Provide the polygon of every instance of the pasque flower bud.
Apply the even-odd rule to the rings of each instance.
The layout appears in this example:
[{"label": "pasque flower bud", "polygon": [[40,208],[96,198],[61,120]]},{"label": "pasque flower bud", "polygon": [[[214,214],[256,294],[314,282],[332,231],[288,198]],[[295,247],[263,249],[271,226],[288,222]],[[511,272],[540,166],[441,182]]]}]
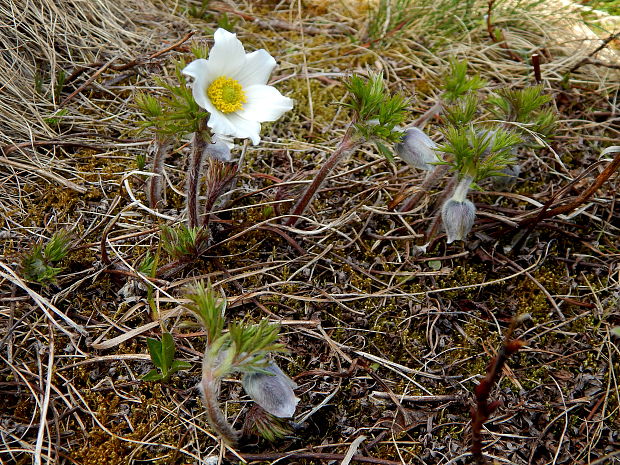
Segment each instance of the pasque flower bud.
[{"label": "pasque flower bud", "polygon": [[422,170],[430,170],[434,167],[431,163],[440,161],[435,151],[437,144],[418,128],[412,127],[404,131],[403,137],[401,142],[395,145],[395,150],[399,157],[409,165]]},{"label": "pasque flower bud", "polygon": [[474,224],[476,210],[474,204],[468,200],[461,201],[450,199],[442,206],[442,221],[447,234],[447,244],[451,243],[456,240],[464,240]]},{"label": "pasque flower bud", "polygon": [[473,226],[475,219],[476,209],[473,203],[465,198],[473,179],[469,177],[465,177],[458,184],[451,198],[445,202],[442,208],[442,221],[447,234],[447,243],[449,244],[456,240],[464,240],[467,235]]},{"label": "pasque flower bud", "polygon": [[283,418],[289,418],[293,416],[299,399],[294,395],[293,388],[298,387],[274,362],[270,362],[264,369],[272,374],[258,373],[253,373],[244,376],[242,383],[245,390],[250,397],[265,410],[276,417]]}]

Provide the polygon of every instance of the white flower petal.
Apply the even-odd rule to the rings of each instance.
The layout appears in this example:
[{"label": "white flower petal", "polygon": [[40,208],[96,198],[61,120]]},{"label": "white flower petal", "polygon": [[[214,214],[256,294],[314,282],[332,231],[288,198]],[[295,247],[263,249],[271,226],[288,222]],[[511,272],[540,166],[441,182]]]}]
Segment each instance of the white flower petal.
[{"label": "white flower petal", "polygon": [[261,125],[259,121],[247,119],[243,117],[238,113],[232,113],[229,117],[232,124],[234,124],[237,130],[237,134],[235,134],[235,137],[244,138],[248,138],[252,140],[253,145],[258,145],[260,141],[260,135]]},{"label": "white flower petal", "polygon": [[260,141],[260,123],[256,121],[247,120],[234,113],[225,114],[214,108],[207,124],[213,131],[216,135],[223,136],[230,136],[238,138],[251,138],[253,145],[257,145]]},{"label": "white flower petal", "polygon": [[293,391],[295,384],[286,374],[284,374],[274,362],[270,362],[265,369],[273,374],[271,375],[257,373],[246,375],[242,381],[245,390],[252,399],[268,412],[277,417],[282,418],[289,418],[293,416],[299,399],[295,395]]},{"label": "white flower petal", "polygon": [[186,66],[182,71],[182,73],[193,78],[192,91],[194,99],[199,106],[212,114],[215,109],[207,95],[207,89],[210,83],[213,79],[207,60],[201,59],[197,59]]},{"label": "white flower petal", "polygon": [[208,74],[208,60],[204,59],[196,59],[187,65],[182,71],[183,74],[192,78],[196,79],[201,75]]},{"label": "white flower petal", "polygon": [[243,109],[237,113],[244,118],[261,122],[268,121],[274,121],[281,117],[285,112],[292,109],[294,101],[291,99],[283,96],[275,87],[264,85],[253,85],[243,89],[247,98],[247,104],[245,104]]},{"label": "white flower petal", "polygon": [[240,41],[236,38],[236,34],[233,34],[224,29],[218,28],[214,35],[214,45],[210,51],[208,60],[210,69],[216,70],[218,76],[225,76],[232,77],[246,64],[246,56],[244,48]]},{"label": "white flower petal", "polygon": [[264,49],[260,49],[246,55],[246,60],[244,66],[240,68],[234,77],[244,88],[255,84],[266,85],[271,74],[276,65],[275,59]]},{"label": "white flower petal", "polygon": [[216,134],[224,136],[228,136],[241,137],[236,135],[237,130],[230,120],[229,117],[230,114],[225,114],[216,109],[212,107],[211,103],[209,102],[212,108],[211,114],[207,124],[213,131]]}]

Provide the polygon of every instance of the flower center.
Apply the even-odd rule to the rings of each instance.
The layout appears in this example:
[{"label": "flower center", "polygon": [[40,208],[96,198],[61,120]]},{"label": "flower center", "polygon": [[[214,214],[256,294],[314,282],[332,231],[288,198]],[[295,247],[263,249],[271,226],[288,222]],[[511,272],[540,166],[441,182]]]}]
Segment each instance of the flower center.
[{"label": "flower center", "polygon": [[216,108],[223,113],[229,113],[241,110],[247,99],[240,83],[234,79],[225,76],[221,76],[213,81],[209,86],[207,90],[207,94],[215,108]]}]

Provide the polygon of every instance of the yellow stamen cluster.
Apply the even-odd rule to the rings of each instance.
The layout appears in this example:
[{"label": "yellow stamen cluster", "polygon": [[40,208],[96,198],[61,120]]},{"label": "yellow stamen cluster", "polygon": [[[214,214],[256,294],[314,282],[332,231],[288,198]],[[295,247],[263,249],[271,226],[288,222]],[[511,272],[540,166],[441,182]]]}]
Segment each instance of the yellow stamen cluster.
[{"label": "yellow stamen cluster", "polygon": [[209,86],[207,90],[207,94],[215,108],[224,113],[230,113],[241,110],[247,99],[240,83],[236,80],[225,76],[221,76],[213,81]]}]

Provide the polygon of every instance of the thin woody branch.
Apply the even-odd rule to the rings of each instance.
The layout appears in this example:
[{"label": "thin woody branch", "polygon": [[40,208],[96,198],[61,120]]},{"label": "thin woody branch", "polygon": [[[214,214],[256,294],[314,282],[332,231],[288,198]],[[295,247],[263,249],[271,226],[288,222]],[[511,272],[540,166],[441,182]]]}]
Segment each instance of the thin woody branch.
[{"label": "thin woody branch", "polygon": [[521,320],[518,318],[514,318],[505,336],[503,344],[498,353],[490,363],[487,369],[487,373],[484,379],[476,386],[474,390],[476,405],[471,411],[472,423],[472,431],[471,452],[477,465],[481,465],[487,463],[482,452],[482,431],[484,423],[488,420],[494,411],[501,405],[501,401],[495,401],[489,402],[490,393],[499,379],[503,368],[510,356],[516,353],[526,343],[518,339],[512,339],[512,335],[517,324]]}]

